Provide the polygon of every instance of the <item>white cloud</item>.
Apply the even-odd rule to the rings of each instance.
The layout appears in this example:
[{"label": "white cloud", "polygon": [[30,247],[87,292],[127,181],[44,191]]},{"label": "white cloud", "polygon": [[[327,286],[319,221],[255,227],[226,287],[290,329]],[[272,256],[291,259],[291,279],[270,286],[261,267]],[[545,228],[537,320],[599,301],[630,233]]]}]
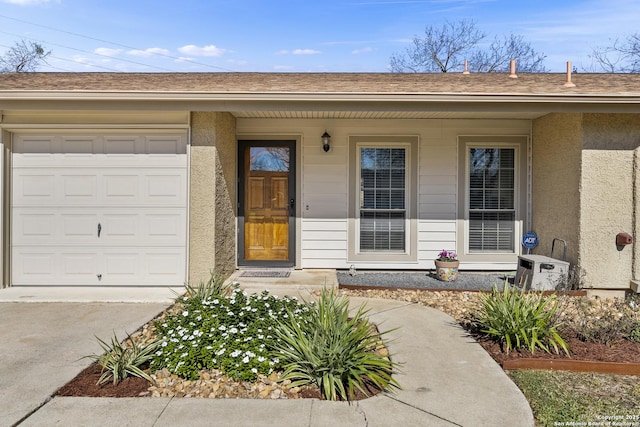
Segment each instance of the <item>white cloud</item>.
[{"label": "white cloud", "polygon": [[321,52],[316,50],[310,49],[296,49],[291,53],[294,55],[311,55],[320,54]]},{"label": "white cloud", "polygon": [[226,50],[219,48],[214,45],[209,45],[201,47],[193,45],[187,45],[177,49],[182,53],[189,55],[211,57],[218,57],[223,55],[226,51]]},{"label": "white cloud", "polygon": [[122,52],[122,49],[101,48],[94,49],[94,53],[99,55],[112,57],[117,55]]},{"label": "white cloud", "polygon": [[157,55],[161,55],[168,56],[170,55],[170,51],[166,49],[155,47],[157,48],[148,48],[144,50],[131,50],[127,52],[130,55],[148,57],[146,56]]},{"label": "white cloud", "polygon": [[277,71],[289,71],[293,69],[293,67],[292,66],[284,65],[276,65],[272,67],[274,68],[273,69]]},{"label": "white cloud", "polygon": [[4,3],[13,4],[23,6],[51,3],[52,2],[56,3],[60,3],[60,0],[0,0]]},{"label": "white cloud", "polygon": [[374,49],[370,47],[365,47],[367,48],[357,49],[353,50],[351,53],[355,55],[367,53],[373,52]]},{"label": "white cloud", "polygon": [[281,50],[277,52],[276,51],[276,55],[287,55],[291,54],[296,55],[311,55],[320,54],[321,52],[316,50],[310,49],[296,49],[291,51],[289,50]]}]

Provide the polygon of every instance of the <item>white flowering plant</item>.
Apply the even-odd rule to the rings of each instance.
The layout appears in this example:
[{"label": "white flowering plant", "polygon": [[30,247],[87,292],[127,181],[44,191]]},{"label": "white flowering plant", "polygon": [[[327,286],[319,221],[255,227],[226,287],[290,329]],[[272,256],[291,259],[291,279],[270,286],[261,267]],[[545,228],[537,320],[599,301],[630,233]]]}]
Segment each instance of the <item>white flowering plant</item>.
[{"label": "white flowering plant", "polygon": [[282,367],[280,361],[271,355],[271,351],[278,341],[275,331],[279,323],[291,316],[295,316],[297,321],[305,324],[309,306],[300,303],[294,298],[285,297],[280,299],[266,292],[250,295],[238,289],[234,289],[230,296],[215,295],[205,298],[182,298],[182,311],[157,322],[158,347],[151,365],[152,370],[164,368],[181,377],[194,380],[198,378],[200,369],[219,369],[233,379],[253,382],[259,374],[266,375]]}]

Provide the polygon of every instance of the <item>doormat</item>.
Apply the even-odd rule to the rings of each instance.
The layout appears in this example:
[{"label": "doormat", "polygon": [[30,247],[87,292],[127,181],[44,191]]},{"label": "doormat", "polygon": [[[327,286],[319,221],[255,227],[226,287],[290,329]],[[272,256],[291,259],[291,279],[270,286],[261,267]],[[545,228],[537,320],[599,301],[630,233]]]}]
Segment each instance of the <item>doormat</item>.
[{"label": "doormat", "polygon": [[239,277],[258,278],[285,278],[289,277],[291,272],[288,270],[244,270]]}]

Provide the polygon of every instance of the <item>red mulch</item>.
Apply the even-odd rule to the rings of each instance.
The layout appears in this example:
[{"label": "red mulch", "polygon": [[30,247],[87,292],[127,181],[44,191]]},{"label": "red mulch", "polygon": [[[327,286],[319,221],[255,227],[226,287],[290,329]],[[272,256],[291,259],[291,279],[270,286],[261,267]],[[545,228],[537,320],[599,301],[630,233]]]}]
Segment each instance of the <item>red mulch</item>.
[{"label": "red mulch", "polygon": [[95,363],[82,371],[72,380],[64,386],[57,392],[56,396],[73,396],[77,397],[81,396],[92,397],[132,397],[145,396],[149,395],[148,388],[150,384],[146,379],[134,377],[126,378],[114,385],[112,380],[99,386],[98,387],[97,382],[102,372],[101,366]]},{"label": "red mulch", "polygon": [[570,358],[561,350],[560,355],[554,352],[548,353],[542,350],[537,350],[533,353],[524,349],[517,351],[504,352],[499,344],[489,339],[485,336],[476,336],[475,338],[482,346],[498,363],[502,365],[504,361],[509,360],[525,358],[535,358],[556,359],[590,361],[607,362],[634,363],[640,363],[640,343],[633,342],[622,338],[611,345],[582,341],[576,337],[568,337],[563,336],[569,347]]}]

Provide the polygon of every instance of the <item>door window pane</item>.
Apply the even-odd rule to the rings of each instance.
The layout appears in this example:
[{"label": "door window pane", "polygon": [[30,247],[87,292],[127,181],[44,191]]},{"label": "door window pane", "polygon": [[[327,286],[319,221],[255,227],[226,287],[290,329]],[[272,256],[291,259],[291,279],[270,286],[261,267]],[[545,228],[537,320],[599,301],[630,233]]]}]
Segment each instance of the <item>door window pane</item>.
[{"label": "door window pane", "polygon": [[250,171],[289,172],[289,147],[250,147]]}]

